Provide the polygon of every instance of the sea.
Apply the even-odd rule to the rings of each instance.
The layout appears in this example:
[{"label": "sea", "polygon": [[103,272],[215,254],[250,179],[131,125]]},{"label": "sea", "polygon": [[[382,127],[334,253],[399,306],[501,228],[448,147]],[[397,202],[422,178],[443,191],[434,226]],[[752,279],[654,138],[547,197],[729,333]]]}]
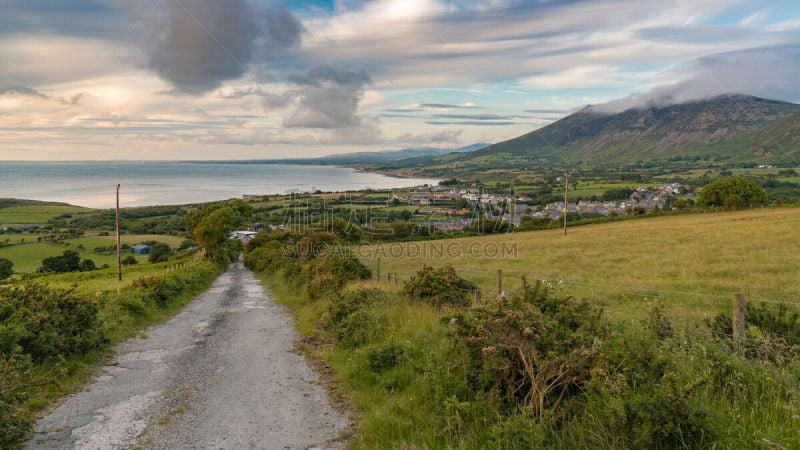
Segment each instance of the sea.
[{"label": "sea", "polygon": [[115,206],[117,185],[119,185],[120,207],[127,207],[198,203],[242,197],[246,195],[269,195],[319,191],[328,192],[371,189],[391,189],[438,183],[438,179],[399,178],[342,167],[313,165],[273,164],[253,162],[220,161],[216,162],[0,162],[0,198],[12,198],[62,202],[93,208],[111,208]]}]

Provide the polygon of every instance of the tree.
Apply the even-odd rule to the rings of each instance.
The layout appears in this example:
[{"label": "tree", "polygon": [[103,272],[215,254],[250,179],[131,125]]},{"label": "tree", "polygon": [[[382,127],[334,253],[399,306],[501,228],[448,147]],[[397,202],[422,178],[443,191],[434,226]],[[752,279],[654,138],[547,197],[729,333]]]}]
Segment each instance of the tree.
[{"label": "tree", "polygon": [[121,264],[126,266],[130,265],[134,265],[138,264],[138,260],[132,255],[128,255],[128,256],[124,258],[121,260]]},{"label": "tree", "polygon": [[149,255],[148,260],[151,263],[163,262],[168,260],[172,253],[172,251],[169,245],[165,243],[159,242],[155,242],[151,247]]},{"label": "tree", "polygon": [[760,206],[767,202],[765,190],[754,181],[749,179],[738,177],[724,177],[716,180],[709,184],[700,191],[698,200],[699,206],[724,207],[730,209],[734,209]]},{"label": "tree", "polygon": [[[211,212],[196,223],[198,224],[189,230],[194,236],[197,243],[205,249],[208,256],[213,259],[223,254],[224,245],[231,231],[242,224],[244,220],[252,216],[252,207],[239,199],[235,199],[227,202],[222,206]],[[189,221],[186,225],[190,225]]]},{"label": "tree", "polygon": [[670,204],[672,208],[682,212],[688,210],[691,206],[686,200],[682,199],[677,199]]},{"label": "tree", "polygon": [[92,271],[97,269],[96,265],[94,261],[90,259],[85,259],[80,262],[80,271],[84,272],[87,271]]},{"label": "tree", "polygon": [[14,273],[13,268],[13,263],[11,260],[4,258],[0,258],[0,281],[4,280],[10,276]]},{"label": "tree", "polygon": [[58,273],[63,272],[71,272],[80,270],[80,256],[75,250],[65,250],[62,255],[45,258],[42,262],[42,266],[37,270],[40,272],[54,272]]}]

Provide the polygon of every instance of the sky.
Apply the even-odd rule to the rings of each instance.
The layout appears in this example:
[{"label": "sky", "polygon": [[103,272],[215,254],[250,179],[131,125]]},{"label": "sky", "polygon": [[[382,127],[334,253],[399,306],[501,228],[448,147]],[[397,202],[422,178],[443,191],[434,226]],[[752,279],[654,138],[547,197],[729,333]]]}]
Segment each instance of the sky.
[{"label": "sky", "polygon": [[300,0],[0,0],[0,160],[203,160],[300,158],[352,152],[424,147],[455,148],[479,142],[495,143],[521,135],[556,121],[590,103],[606,113],[640,106],[679,103],[735,93],[800,103],[800,2],[793,0]]}]

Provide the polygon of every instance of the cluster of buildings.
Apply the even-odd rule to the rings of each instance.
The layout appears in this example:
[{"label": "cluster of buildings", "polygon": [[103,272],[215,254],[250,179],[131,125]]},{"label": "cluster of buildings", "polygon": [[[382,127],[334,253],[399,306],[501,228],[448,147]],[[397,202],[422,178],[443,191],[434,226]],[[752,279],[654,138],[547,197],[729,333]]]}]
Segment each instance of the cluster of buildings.
[{"label": "cluster of buildings", "polygon": [[[422,187],[404,197],[395,196],[391,198],[422,206],[431,206],[440,205],[463,197],[472,208],[478,205],[484,206],[486,218],[497,219],[519,226],[523,217],[548,217],[555,220],[561,217],[565,210],[569,213],[625,216],[641,212],[667,208],[667,198],[680,194],[683,187],[678,183],[668,183],[652,189],[640,187],[633,192],[626,201],[581,201],[574,203],[557,202],[546,206],[539,211],[532,210],[528,204],[532,199],[527,196],[500,195],[482,192],[476,189],[462,189],[437,186],[432,188]],[[473,221],[475,217],[441,222],[432,222],[431,225],[447,229],[462,228]],[[456,214],[460,216],[470,213],[470,209],[456,210],[452,208],[436,207],[429,211],[433,214]]]},{"label": "cluster of buildings", "polygon": [[581,201],[574,203],[557,202],[544,208],[540,211],[533,213],[531,217],[549,217],[556,220],[561,217],[565,209],[569,213],[591,213],[609,216],[613,215],[622,216],[634,214],[639,210],[650,211],[657,209],[664,209],[667,205],[667,198],[680,194],[682,186],[676,182],[662,185],[652,190],[645,187],[640,187],[630,195],[629,199],[621,202],[607,201],[602,202],[596,201]]}]

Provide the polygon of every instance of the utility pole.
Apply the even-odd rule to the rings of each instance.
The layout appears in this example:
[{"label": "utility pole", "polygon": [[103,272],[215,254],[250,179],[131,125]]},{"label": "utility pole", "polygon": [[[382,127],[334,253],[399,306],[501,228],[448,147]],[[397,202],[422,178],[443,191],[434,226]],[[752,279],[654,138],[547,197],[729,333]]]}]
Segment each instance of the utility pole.
[{"label": "utility pole", "polygon": [[564,234],[566,237],[567,233],[567,218],[568,206],[567,208],[568,202],[567,198],[569,182],[568,179],[568,174],[565,173],[565,185],[564,208],[563,214],[564,218]]},{"label": "utility pole", "polygon": [[118,277],[118,281],[122,282],[121,259],[121,250],[120,227],[119,197],[120,184],[118,184],[116,190],[116,245],[117,261]]}]

